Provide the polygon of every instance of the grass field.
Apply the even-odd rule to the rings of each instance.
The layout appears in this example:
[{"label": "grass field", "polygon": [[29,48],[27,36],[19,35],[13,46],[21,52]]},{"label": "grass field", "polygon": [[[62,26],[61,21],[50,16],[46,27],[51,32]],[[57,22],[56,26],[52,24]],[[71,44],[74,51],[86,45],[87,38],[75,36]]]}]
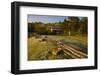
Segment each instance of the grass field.
[{"label": "grass field", "polygon": [[[44,40],[43,42],[42,38],[45,36],[43,35],[39,38],[35,38],[34,36],[29,38],[28,39],[28,59],[29,61],[34,60],[50,60],[54,59],[52,60],[57,59],[67,59],[62,53],[58,55],[55,54],[55,50],[56,52],[58,47],[55,43],[55,42],[48,40]],[[48,35],[47,37],[50,39],[54,40],[55,41],[62,40],[67,44],[72,46],[79,47],[86,52],[87,52],[87,37],[75,36],[69,36],[71,37],[67,36],[55,36],[51,35],[53,36]]]}]

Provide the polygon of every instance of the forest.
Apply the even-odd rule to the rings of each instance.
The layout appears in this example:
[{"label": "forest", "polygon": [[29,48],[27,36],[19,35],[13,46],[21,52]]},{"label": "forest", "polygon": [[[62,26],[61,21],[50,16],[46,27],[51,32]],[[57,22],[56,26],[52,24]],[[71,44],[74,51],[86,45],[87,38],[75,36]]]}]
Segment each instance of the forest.
[{"label": "forest", "polygon": [[[59,21],[60,22],[50,23],[36,22],[32,23],[28,23],[28,31],[29,35],[27,36],[31,37],[29,36],[34,33],[34,34],[45,35],[64,35],[69,36],[82,35],[82,36],[87,35],[87,31],[88,27],[87,29],[88,23],[87,25],[88,21],[87,17],[80,17],[82,18],[76,17],[68,17],[68,19],[64,19],[63,22]],[[52,26],[53,27],[56,27],[60,30],[56,31],[51,31]]]}]

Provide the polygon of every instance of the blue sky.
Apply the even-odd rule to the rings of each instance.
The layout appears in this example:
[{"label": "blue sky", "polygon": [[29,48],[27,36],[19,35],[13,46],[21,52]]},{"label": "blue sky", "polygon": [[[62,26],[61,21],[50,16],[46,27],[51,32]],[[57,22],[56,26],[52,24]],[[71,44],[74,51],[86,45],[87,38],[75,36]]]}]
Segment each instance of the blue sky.
[{"label": "blue sky", "polygon": [[69,18],[66,16],[56,16],[44,15],[28,15],[28,22],[39,22],[48,23],[52,23],[62,21],[60,22],[65,21],[63,20]]}]

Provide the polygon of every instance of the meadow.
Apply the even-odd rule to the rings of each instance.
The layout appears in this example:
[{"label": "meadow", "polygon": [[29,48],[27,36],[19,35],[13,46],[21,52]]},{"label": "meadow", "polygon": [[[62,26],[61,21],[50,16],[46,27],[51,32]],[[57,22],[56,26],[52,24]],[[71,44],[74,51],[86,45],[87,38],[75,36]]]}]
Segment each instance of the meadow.
[{"label": "meadow", "polygon": [[[62,52],[59,53],[61,54],[56,54],[56,52],[59,48],[59,47],[56,43],[55,41],[62,41],[67,45],[69,45],[82,50],[83,52],[87,53],[87,37],[85,36],[86,37],[76,36],[69,36],[71,37],[67,36],[60,36],[48,35],[40,35],[38,38],[34,36],[29,38],[28,39],[28,59],[29,61],[34,60],[47,60],[62,59],[70,59],[62,54],[64,53]],[[43,40],[45,37],[46,36],[46,40]],[[51,41],[52,40],[54,41]]]}]

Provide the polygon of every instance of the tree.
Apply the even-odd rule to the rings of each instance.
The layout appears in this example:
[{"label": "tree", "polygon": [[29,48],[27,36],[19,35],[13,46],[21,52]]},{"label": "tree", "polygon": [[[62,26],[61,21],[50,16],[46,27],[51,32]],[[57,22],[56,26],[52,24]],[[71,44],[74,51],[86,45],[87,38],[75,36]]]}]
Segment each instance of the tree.
[{"label": "tree", "polygon": [[46,32],[46,28],[44,23],[38,22],[39,23],[34,23],[34,29],[35,29],[37,34],[45,34]]},{"label": "tree", "polygon": [[64,20],[63,25],[64,34],[66,34],[67,36],[68,30],[68,22],[65,18]]},{"label": "tree", "polygon": [[80,30],[79,28],[80,34],[83,34],[81,35],[87,34],[88,26],[87,28],[88,22],[88,21],[87,17],[83,17],[80,22]]},{"label": "tree", "polygon": [[80,29],[79,22],[79,18],[77,17],[68,17],[68,26],[69,32],[72,36],[73,35],[77,34],[79,27]]},{"label": "tree", "polygon": [[34,24],[32,23],[28,23],[28,32],[34,32],[35,31],[34,26]]}]

